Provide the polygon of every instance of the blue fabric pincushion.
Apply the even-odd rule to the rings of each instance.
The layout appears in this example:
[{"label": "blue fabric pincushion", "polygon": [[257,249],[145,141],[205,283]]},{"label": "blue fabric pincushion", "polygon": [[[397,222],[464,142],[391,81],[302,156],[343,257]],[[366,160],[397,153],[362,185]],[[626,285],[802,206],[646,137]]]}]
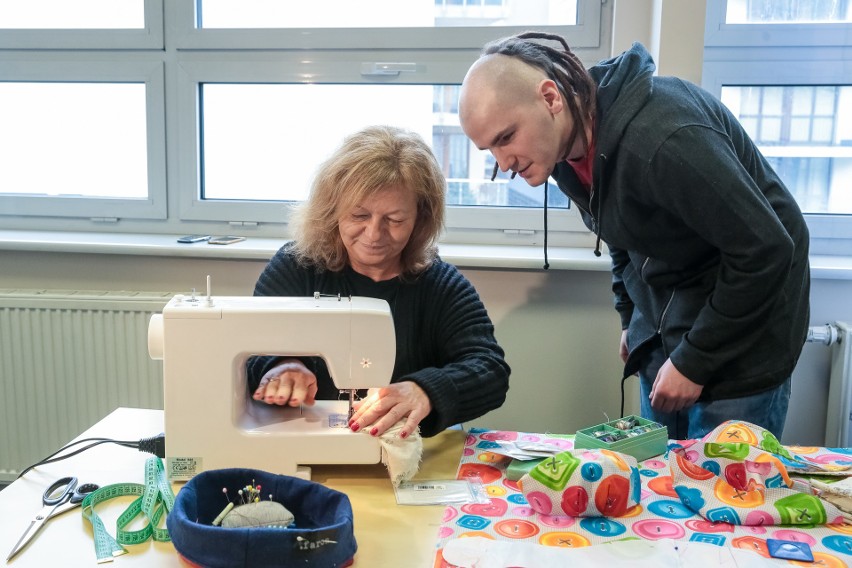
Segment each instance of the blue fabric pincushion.
[{"label": "blue fabric pincushion", "polygon": [[[176,551],[188,561],[203,568],[236,567],[344,567],[351,564],[356,551],[351,504],[346,495],[317,483],[289,476],[278,475],[258,470],[233,468],[207,471],[194,476],[178,493],[174,508],[167,517],[167,526]],[[222,489],[235,490],[248,484],[261,485],[263,498],[279,502],[295,516],[294,524],[285,528],[225,528],[212,524],[226,504]]]}]

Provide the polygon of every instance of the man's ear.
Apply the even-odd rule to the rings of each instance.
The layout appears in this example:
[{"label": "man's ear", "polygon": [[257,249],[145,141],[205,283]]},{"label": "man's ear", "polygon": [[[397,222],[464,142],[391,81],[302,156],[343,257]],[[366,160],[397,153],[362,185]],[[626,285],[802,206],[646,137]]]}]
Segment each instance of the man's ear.
[{"label": "man's ear", "polygon": [[555,115],[562,111],[564,103],[562,95],[554,81],[550,79],[543,79],[538,86],[538,92],[544,101],[551,113]]}]

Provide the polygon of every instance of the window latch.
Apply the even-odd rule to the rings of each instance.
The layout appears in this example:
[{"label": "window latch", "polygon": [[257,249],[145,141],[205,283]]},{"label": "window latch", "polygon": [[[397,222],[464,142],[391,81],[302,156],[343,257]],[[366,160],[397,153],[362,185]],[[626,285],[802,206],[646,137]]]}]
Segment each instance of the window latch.
[{"label": "window latch", "polygon": [[361,70],[360,72],[362,76],[398,76],[402,73],[415,73],[417,70],[417,65],[414,63],[398,62],[363,62],[361,65]]}]

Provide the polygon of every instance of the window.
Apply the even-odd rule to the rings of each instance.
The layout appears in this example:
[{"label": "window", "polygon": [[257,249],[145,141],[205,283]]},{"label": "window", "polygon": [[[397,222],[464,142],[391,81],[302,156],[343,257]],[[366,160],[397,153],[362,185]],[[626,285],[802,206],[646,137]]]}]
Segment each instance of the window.
[{"label": "window", "polygon": [[[501,207],[542,207],[543,188],[531,188],[520,178],[512,180],[502,171],[498,180],[490,181],[494,160],[490,153],[478,150],[466,137],[458,124],[458,85],[401,85],[245,84],[199,84],[201,115],[201,170],[200,195],[202,200],[299,201],[307,197],[315,169],[335,148],[346,135],[370,124],[386,123],[403,126],[420,134],[433,148],[452,189],[447,199],[448,205],[485,205]],[[329,114],[329,109],[342,107],[358,111],[334,114],[334,120],[322,126],[322,134],[306,145],[304,134],[318,129],[317,118]],[[568,206],[565,196],[556,206]]]},{"label": "window", "polygon": [[402,2],[398,0],[327,0],[321,3],[304,2],[295,10],[293,5],[276,0],[201,0],[197,14],[198,27],[210,29],[271,28],[337,28],[370,27],[394,28],[409,27],[466,27],[482,25],[491,26],[572,26],[577,24],[577,0],[434,0],[422,0]]},{"label": "window", "polygon": [[[146,133],[145,122],[145,83],[5,83],[0,84],[0,123],[4,124],[4,133],[0,140],[0,187],[7,188],[5,192],[26,195],[46,195],[145,199],[148,194]],[[65,185],[67,179],[87,179],[87,184]],[[44,167],[43,156],[51,156],[52,167]]]},{"label": "window", "polygon": [[0,49],[163,49],[163,14],[161,0],[0,0]]},{"label": "window", "polygon": [[821,86],[774,86],[722,87],[722,100],[737,116],[796,198],[804,213],[826,213],[852,215],[852,122],[846,110],[852,105],[852,87]]},{"label": "window", "polygon": [[89,223],[111,222],[115,219],[162,219],[166,217],[166,184],[163,62],[137,57],[135,61],[53,60],[50,54],[17,54],[5,57],[0,53],[0,174],[0,224],[12,223],[11,228],[54,228],[57,217],[84,218]]},{"label": "window", "polygon": [[765,24],[788,23],[792,22],[805,23],[852,22],[852,5],[848,1],[828,0],[728,0],[724,19],[727,24],[743,24],[750,23]]},{"label": "window", "polygon": [[78,0],[71,2],[64,0],[2,0],[0,4],[0,22],[9,29],[143,29],[145,21],[144,4],[141,0]]},{"label": "window", "polygon": [[[575,50],[589,65],[608,55],[612,4],[593,0],[418,0],[402,3],[391,0],[332,0],[294,4],[270,0],[225,1],[221,0],[120,0],[130,18],[102,24],[72,22],[68,15],[59,23],[17,23],[2,32],[23,43],[13,45],[0,38],[0,97],[18,97],[18,104],[33,105],[18,117],[18,131],[39,119],[50,131],[44,135],[75,145],[74,169],[53,168],[61,173],[52,181],[46,171],[35,177],[26,175],[36,165],[19,162],[15,174],[0,174],[0,228],[53,228],[58,217],[66,229],[90,230],[107,221],[115,231],[181,233],[235,231],[234,226],[249,226],[257,236],[287,237],[288,210],[306,196],[316,167],[346,135],[367,124],[388,123],[415,130],[431,143],[448,179],[448,240],[459,242],[539,242],[534,232],[542,230],[543,191],[502,175],[490,181],[493,158],[470,143],[458,126],[458,85],[485,42],[534,27],[567,36]],[[588,233],[559,191],[551,191],[547,205],[555,207],[550,227],[552,244],[588,243]],[[26,88],[69,98],[52,113],[92,115],[91,139],[79,135],[81,126],[70,121],[49,120],[19,89]],[[89,89],[111,101],[74,106],[70,92]],[[0,131],[0,162],[14,159],[14,133]],[[44,171],[61,162],[56,145],[43,148],[38,160]],[[102,11],[96,0],[65,1],[81,16]],[[120,164],[108,151],[134,152],[134,164]],[[23,15],[19,2],[0,0],[0,6]],[[96,183],[86,175],[94,171],[100,178]],[[164,21],[171,21],[169,33],[164,35]]]},{"label": "window", "polygon": [[705,42],[704,86],[719,97],[740,120],[762,152],[793,194],[806,216],[812,237],[812,252],[819,254],[847,254],[852,248],[852,77],[846,72],[852,60],[841,39],[852,31],[852,1],[766,0],[708,0],[707,28]]}]

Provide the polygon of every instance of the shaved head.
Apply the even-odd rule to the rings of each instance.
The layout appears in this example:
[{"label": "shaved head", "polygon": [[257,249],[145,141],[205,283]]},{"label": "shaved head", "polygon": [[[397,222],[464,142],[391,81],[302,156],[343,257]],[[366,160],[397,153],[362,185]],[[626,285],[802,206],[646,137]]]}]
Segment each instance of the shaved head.
[{"label": "shaved head", "polygon": [[[482,56],[472,64],[462,83],[459,101],[459,123],[465,134],[478,149],[490,151],[496,161],[495,168],[521,177],[531,186],[543,184],[559,161],[579,159],[587,154],[591,137],[596,85],[587,71],[562,38],[536,32],[528,32],[493,42],[485,46]],[[550,47],[538,41],[558,41],[562,49]]]},{"label": "shaved head", "polygon": [[481,57],[471,66],[462,83],[459,102],[459,119],[463,123],[478,111],[483,111],[487,108],[495,108],[499,110],[509,105],[528,104],[535,100],[540,82],[548,79],[544,72],[516,58],[498,54],[489,54]]},{"label": "shaved head", "polygon": [[563,112],[563,98],[555,82],[548,77],[544,71],[517,58],[500,54],[487,54],[478,59],[469,70],[461,87],[459,103],[459,121],[464,132],[478,148],[492,153],[500,169],[513,172],[534,185],[543,184],[557,161],[569,151],[565,143],[571,130],[570,116]]}]

